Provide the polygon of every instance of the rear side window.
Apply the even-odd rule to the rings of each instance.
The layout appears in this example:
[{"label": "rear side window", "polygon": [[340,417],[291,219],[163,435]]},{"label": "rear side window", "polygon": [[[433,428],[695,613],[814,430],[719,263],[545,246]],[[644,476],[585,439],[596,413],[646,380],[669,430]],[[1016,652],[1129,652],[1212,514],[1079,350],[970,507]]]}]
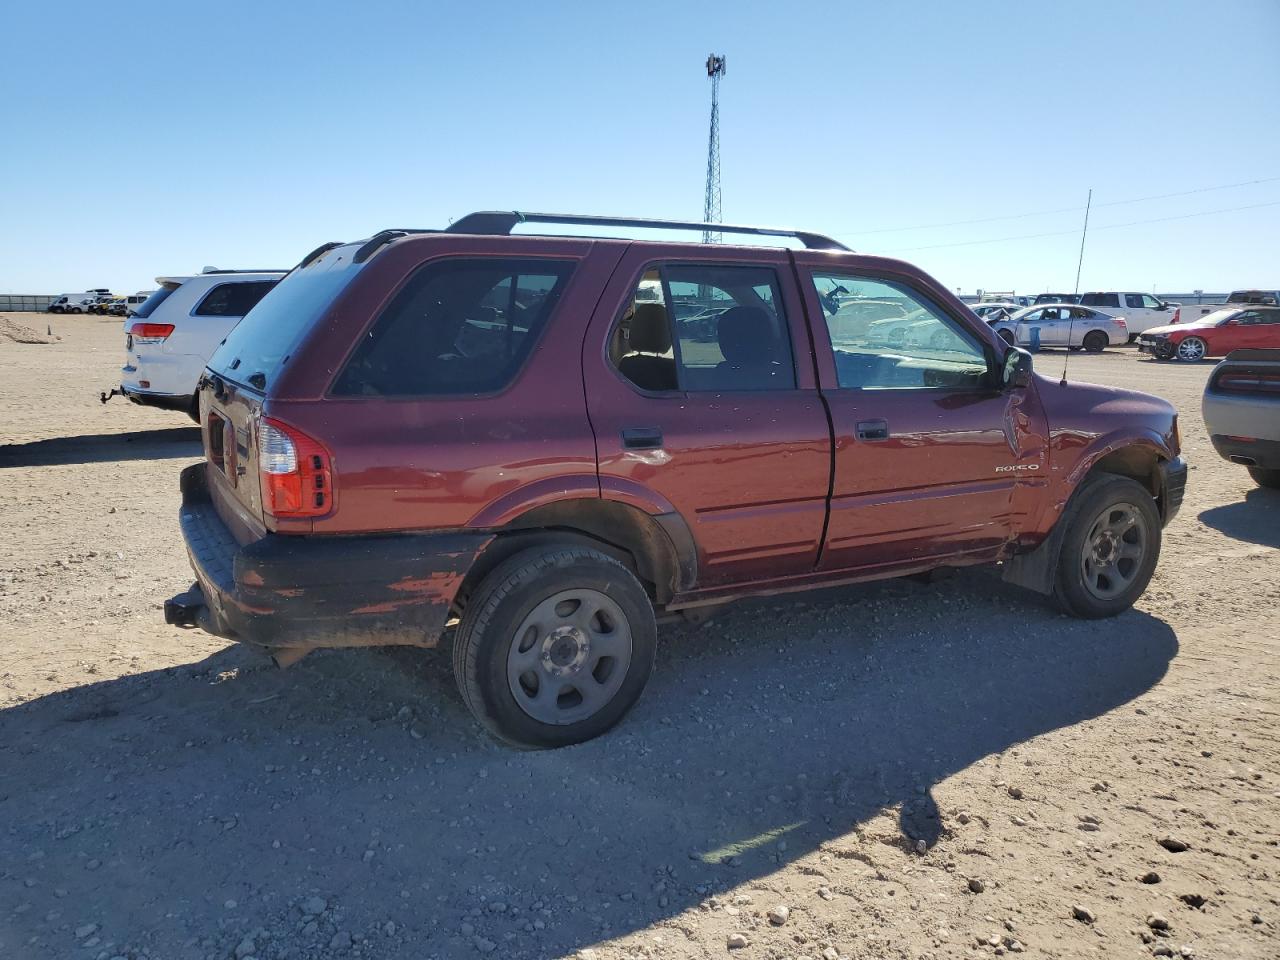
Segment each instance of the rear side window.
[{"label": "rear side window", "polygon": [[222,283],[212,288],[201,301],[193,312],[194,316],[244,317],[279,281],[247,281]]},{"label": "rear side window", "polygon": [[1126,307],[1130,308],[1145,308],[1143,296],[1138,294],[1125,294]]},{"label": "rear side window", "polygon": [[512,381],[544,329],[562,293],[573,266],[571,262],[540,259],[460,258],[434,262],[423,267],[388,305],[358,347],[335,384],[333,394],[348,396],[433,396],[491,392],[502,389]]},{"label": "rear side window", "polygon": [[775,271],[771,267],[674,264],[650,268],[641,279],[634,296],[615,327],[610,340],[610,358],[620,373],[641,389],[653,392],[728,392],[794,389],[796,382],[788,330]]},{"label": "rear side window", "polygon": [[1114,293],[1089,293],[1079,297],[1079,303],[1086,306],[1120,308],[1120,303],[1119,295]]}]

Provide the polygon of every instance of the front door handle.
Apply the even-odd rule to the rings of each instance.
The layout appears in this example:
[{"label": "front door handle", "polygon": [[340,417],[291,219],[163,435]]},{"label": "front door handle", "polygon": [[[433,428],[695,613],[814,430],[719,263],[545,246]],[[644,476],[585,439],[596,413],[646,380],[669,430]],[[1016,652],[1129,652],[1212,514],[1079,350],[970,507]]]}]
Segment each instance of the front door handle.
[{"label": "front door handle", "polygon": [[869,420],[856,423],[856,434],[858,439],[868,441],[886,440],[890,437],[886,420]]},{"label": "front door handle", "polygon": [[663,444],[663,433],[660,427],[625,427],[621,432],[623,447],[630,449],[654,449],[661,448]]}]

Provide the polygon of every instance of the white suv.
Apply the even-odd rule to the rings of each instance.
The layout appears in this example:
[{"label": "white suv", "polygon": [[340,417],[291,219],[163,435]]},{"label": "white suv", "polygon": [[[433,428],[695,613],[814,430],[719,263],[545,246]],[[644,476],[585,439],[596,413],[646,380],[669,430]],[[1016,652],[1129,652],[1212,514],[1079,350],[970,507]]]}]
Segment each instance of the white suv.
[{"label": "white suv", "polygon": [[1173,316],[1176,305],[1165,302],[1149,294],[1130,292],[1090,292],[1081,295],[1076,302],[1106,314],[1124,319],[1129,330],[1129,342],[1133,342],[1139,334],[1154,327],[1167,325]]},{"label": "white suv", "polygon": [[286,272],[273,270],[216,270],[208,268],[198,276],[157,277],[158,288],[125,319],[126,363],[122,369],[120,386],[102,394],[103,403],[117,393],[137,403],[184,411],[195,417],[194,401],[197,383],[209,357],[238,322],[270,291]]}]

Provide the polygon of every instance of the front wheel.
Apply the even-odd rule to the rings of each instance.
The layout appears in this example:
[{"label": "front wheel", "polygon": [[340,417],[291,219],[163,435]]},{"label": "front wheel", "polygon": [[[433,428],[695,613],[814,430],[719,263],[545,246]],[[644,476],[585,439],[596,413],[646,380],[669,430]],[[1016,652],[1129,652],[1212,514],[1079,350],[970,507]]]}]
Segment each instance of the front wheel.
[{"label": "front wheel", "polygon": [[1207,353],[1207,344],[1201,338],[1192,336],[1184,339],[1179,343],[1176,349],[1176,357],[1179,361],[1188,362],[1197,362],[1203,359]]},{"label": "front wheel", "polygon": [[656,648],[656,626],[652,604],[637,578],[617,560],[588,547],[568,545],[527,549],[499,565],[470,595],[454,640],[453,668],[465,703],[477,720],[499,739],[524,748],[560,747],[593,739],[615,726],[638,700],[651,674]]},{"label": "front wheel", "polygon": [[1060,551],[1054,593],[1058,606],[1074,616],[1087,619],[1110,617],[1127,610],[1146,589],[1158,562],[1162,537],[1161,519],[1152,495],[1136,480],[1102,473],[1081,490],[1069,514],[1060,521],[1067,523]]},{"label": "front wheel", "polygon": [[1259,486],[1270,489],[1280,489],[1280,469],[1270,469],[1258,467],[1249,467],[1248,470],[1250,475]]}]

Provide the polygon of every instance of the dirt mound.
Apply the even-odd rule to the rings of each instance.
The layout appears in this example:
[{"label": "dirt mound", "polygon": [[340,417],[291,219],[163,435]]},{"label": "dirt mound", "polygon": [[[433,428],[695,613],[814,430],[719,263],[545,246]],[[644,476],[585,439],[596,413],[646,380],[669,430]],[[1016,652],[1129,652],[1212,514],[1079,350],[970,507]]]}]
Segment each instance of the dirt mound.
[{"label": "dirt mound", "polygon": [[49,344],[57,342],[62,338],[55,335],[40,334],[36,331],[5,316],[0,316],[0,337],[22,344]]}]

